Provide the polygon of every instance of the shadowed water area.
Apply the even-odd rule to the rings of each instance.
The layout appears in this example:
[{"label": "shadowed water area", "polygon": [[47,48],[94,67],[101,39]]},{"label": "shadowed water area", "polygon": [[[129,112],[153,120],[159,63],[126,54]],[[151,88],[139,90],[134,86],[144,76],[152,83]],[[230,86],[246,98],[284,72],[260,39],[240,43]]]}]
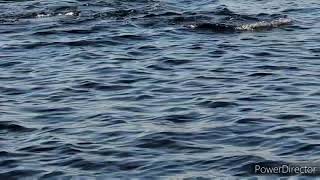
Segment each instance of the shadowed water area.
[{"label": "shadowed water area", "polygon": [[319,131],[320,103],[320,2],[316,0],[272,0],[268,1],[254,0],[243,1],[233,0],[200,0],[196,1],[182,0],[68,0],[54,1],[0,0],[0,179],[41,178],[69,178],[73,176],[115,178],[202,178],[248,176],[248,166],[257,162],[276,161],[293,162],[318,161],[320,157]]}]

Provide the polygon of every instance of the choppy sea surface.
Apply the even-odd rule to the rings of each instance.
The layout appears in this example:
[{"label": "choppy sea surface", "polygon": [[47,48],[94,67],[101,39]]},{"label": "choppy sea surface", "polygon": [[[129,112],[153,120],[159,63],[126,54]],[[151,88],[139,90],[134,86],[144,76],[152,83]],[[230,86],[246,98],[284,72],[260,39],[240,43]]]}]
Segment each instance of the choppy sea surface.
[{"label": "choppy sea surface", "polygon": [[320,157],[320,1],[316,0],[246,0],[196,0],[68,0],[53,1],[37,0],[0,0],[0,179],[42,178],[47,179],[79,177],[125,178],[150,179],[155,178],[178,179],[249,177],[247,169],[252,163],[272,161],[297,162],[318,162]]}]

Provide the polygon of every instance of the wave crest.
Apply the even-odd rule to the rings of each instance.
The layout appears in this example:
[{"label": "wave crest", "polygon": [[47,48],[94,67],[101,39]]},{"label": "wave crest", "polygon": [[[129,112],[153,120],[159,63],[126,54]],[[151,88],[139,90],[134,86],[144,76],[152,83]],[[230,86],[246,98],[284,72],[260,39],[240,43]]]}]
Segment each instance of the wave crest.
[{"label": "wave crest", "polygon": [[273,20],[269,22],[265,21],[256,22],[256,23],[240,25],[241,26],[236,27],[236,30],[244,31],[248,31],[261,30],[274,28],[291,24],[293,23],[293,20],[288,18],[278,18],[280,19]]}]

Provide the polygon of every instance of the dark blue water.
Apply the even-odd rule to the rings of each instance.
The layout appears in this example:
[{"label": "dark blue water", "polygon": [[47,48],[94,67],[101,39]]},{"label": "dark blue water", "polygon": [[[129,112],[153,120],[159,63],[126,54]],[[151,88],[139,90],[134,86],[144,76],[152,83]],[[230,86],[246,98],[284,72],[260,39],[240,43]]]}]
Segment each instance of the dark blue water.
[{"label": "dark blue water", "polygon": [[196,1],[180,0],[90,0],[49,1],[1,0],[0,5],[0,179],[41,178],[67,178],[73,176],[115,178],[171,178],[175,179],[249,176],[247,169],[252,163],[271,161],[300,162],[317,162],[320,158],[320,110],[320,2],[316,0],[273,0],[269,1],[253,0],[244,1],[226,0],[200,0]]}]

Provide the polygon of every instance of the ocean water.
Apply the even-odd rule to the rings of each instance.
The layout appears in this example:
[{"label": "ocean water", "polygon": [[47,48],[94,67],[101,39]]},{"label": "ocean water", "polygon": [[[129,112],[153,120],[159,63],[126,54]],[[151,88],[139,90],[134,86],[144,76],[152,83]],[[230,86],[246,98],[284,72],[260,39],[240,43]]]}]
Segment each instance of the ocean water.
[{"label": "ocean water", "polygon": [[316,0],[249,0],[245,1],[233,0],[76,0],[45,1],[41,0],[0,0],[0,179],[53,179],[79,177],[86,179],[92,177],[130,179],[185,179],[249,177],[248,167],[254,163],[271,161],[294,162],[317,162],[320,158],[320,60],[320,2]]}]

